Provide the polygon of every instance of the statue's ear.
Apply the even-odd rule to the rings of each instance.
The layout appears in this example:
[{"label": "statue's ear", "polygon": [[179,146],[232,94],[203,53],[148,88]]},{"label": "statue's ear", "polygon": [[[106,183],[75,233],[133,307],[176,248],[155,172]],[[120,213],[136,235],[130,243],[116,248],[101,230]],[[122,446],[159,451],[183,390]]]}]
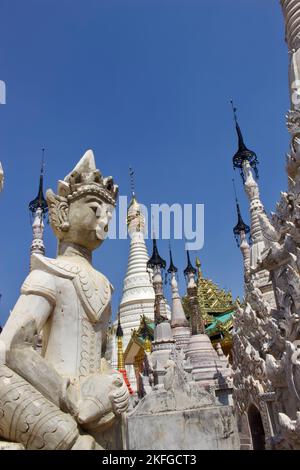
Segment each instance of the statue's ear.
[{"label": "statue's ear", "polygon": [[62,238],[63,232],[69,231],[69,222],[68,217],[69,207],[67,199],[63,197],[56,195],[50,188],[46,193],[46,197],[49,209],[49,215],[50,223],[55,233],[58,238]]}]

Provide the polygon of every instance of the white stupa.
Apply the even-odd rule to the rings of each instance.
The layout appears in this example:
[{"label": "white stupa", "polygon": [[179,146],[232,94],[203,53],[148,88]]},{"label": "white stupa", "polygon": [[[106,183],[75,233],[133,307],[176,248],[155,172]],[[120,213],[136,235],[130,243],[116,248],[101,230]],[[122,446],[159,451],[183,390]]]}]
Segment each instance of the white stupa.
[{"label": "white stupa", "polygon": [[133,192],[132,199],[128,208],[127,219],[128,232],[131,239],[129,257],[127,270],[123,284],[123,292],[120,307],[120,318],[124,335],[123,340],[124,350],[125,350],[132,334],[133,329],[139,329],[141,315],[145,315],[149,319],[154,321],[154,304],[155,296],[153,286],[147,268],[147,262],[149,258],[144,238],[145,222],[145,218]]}]

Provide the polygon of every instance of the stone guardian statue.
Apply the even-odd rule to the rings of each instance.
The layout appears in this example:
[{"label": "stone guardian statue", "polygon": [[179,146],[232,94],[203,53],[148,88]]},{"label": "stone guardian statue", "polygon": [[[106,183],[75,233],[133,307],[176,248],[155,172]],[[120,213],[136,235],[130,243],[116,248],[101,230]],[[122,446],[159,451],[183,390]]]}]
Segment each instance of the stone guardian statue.
[{"label": "stone guardian statue", "polygon": [[[110,437],[116,424],[128,407],[129,393],[120,373],[110,369],[104,358],[107,327],[111,312],[111,299],[112,287],[104,275],[94,269],[92,265],[92,252],[101,245],[107,234],[108,226],[116,201],[118,189],[111,177],[104,178],[96,168],[93,152],[88,150],[71,173],[58,183],[57,195],[51,189],[46,192],[51,226],[58,240],[58,253],[56,259],[50,259],[36,253],[32,256],[31,271],[22,286],[20,296],[0,336],[0,439],[21,444],[27,449],[90,449],[113,448]],[[37,335],[43,331],[42,355],[35,350]]]}]

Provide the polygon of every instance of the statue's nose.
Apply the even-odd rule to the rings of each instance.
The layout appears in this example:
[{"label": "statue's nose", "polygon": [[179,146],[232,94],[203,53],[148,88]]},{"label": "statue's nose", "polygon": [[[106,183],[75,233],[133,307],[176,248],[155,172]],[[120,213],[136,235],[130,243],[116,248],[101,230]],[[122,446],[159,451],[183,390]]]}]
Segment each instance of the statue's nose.
[{"label": "statue's nose", "polygon": [[96,212],[96,216],[98,219],[101,215],[101,210],[100,206],[98,206]]}]

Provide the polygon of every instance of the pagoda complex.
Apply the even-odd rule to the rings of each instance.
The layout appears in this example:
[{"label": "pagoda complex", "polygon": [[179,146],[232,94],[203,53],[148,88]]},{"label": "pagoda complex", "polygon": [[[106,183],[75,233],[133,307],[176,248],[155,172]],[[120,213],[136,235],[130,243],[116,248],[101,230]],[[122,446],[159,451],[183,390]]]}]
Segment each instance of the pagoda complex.
[{"label": "pagoda complex", "polygon": [[[189,305],[190,321],[186,318],[179,293],[176,277],[176,269],[170,252],[170,266],[168,270],[171,276],[172,300],[171,320],[166,314],[162,272],[166,265],[165,261],[159,254],[156,241],[154,238],[152,255],[147,264],[151,271],[155,297],[155,311],[154,324],[150,325],[146,318],[142,316],[140,328],[134,335],[125,352],[125,362],[136,351],[135,360],[139,359],[140,363],[136,365],[138,400],[135,407],[128,412],[126,423],[129,449],[239,449],[239,439],[231,395],[232,391],[231,368],[219,344],[216,352],[206,331],[198,300],[198,287],[195,281],[196,269],[192,266],[188,252],[188,264],[184,271],[187,287],[187,297]],[[191,421],[197,425],[190,425]],[[150,339],[153,330],[152,342]]]},{"label": "pagoda complex", "polygon": [[[231,361],[233,315],[237,306],[233,301],[231,293],[219,288],[212,280],[204,278],[202,272],[199,258],[197,256],[196,261],[197,269],[193,268],[196,276],[195,280],[197,296],[197,303],[199,310],[199,318],[204,324],[206,333],[219,355],[223,355]],[[155,321],[140,311],[139,325],[132,331],[130,339],[124,349],[124,362],[127,367],[133,367],[137,377],[142,372],[145,356],[152,351],[152,344],[154,340]],[[171,286],[173,302],[171,318],[170,322],[175,340],[177,345],[185,350],[191,334],[191,309],[188,294],[185,294],[181,299],[178,289],[178,285],[176,277],[177,269],[174,265],[171,250],[170,252],[170,265],[168,272],[171,277]],[[190,256],[188,252],[188,266],[191,270]],[[153,245],[156,247],[156,240]]]}]

